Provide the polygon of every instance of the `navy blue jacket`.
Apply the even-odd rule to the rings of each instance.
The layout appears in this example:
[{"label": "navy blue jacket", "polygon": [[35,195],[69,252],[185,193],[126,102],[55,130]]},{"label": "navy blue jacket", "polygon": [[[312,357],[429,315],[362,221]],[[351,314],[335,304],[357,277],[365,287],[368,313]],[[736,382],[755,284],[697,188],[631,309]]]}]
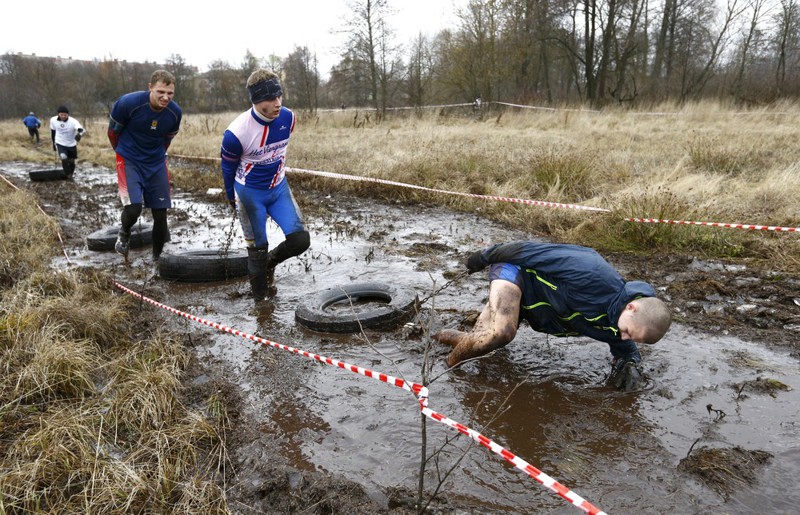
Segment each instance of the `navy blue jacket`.
[{"label": "navy blue jacket", "polygon": [[24,117],[22,121],[26,127],[34,127],[38,128],[41,127],[41,121],[36,117],[32,115],[27,115],[29,116]]},{"label": "navy blue jacket", "polygon": [[655,290],[648,284],[641,281],[626,282],[618,272],[594,250],[584,246],[517,241],[492,246],[482,251],[481,255],[487,265],[493,263],[509,263],[521,267],[523,283],[520,318],[526,320],[534,330],[557,336],[586,336],[609,344],[613,357],[640,360],[639,350],[633,340],[622,340],[617,324],[620,316],[628,302],[641,297],[655,297]]}]

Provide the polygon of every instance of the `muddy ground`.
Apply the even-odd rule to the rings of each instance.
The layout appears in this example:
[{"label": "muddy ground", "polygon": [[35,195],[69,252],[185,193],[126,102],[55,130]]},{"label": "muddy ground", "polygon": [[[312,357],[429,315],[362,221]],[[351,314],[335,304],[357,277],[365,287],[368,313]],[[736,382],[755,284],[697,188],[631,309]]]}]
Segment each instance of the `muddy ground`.
[{"label": "muddy ground", "polygon": [[[667,339],[643,350],[650,387],[635,395],[619,395],[601,384],[608,367],[607,347],[579,338],[566,344],[522,329],[515,342],[489,358],[449,373],[430,388],[432,407],[484,433],[609,513],[783,512],[800,501],[786,476],[800,473],[797,383],[800,377],[800,279],[742,262],[725,262],[681,255],[605,255],[627,277],[649,281],[672,306],[676,322]],[[487,222],[476,215],[449,212],[432,205],[404,205],[294,188],[313,236],[310,252],[278,270],[278,295],[267,309],[254,310],[245,279],[202,285],[169,282],[153,277],[147,250],[132,252],[133,266],[125,269],[116,255],[85,250],[86,234],[116,222],[119,209],[112,172],[101,168],[81,169],[74,182],[31,183],[26,176],[33,164],[5,163],[1,171],[15,183],[38,193],[47,212],[59,219],[72,264],[110,268],[120,281],[166,305],[278,342],[417,381],[431,327],[466,327],[485,299],[487,282],[477,274],[448,283],[468,252],[497,241],[537,237]],[[187,396],[198,403],[214,392],[225,397],[230,407],[230,460],[226,482],[231,510],[238,513],[411,513],[418,475],[419,417],[408,395],[397,396],[384,385],[257,345],[250,345],[178,318],[169,323],[187,336],[195,357],[186,378]],[[430,509],[435,512],[573,513],[574,507],[483,448],[459,444],[468,454],[459,462],[451,431],[429,423],[431,447],[445,447],[441,463],[459,463]],[[366,280],[396,283],[416,290],[426,301],[419,315],[398,329],[353,336],[319,334],[296,325],[293,308],[315,291],[345,282]],[[178,192],[170,216],[172,239],[165,252],[189,248],[213,248],[240,239],[216,193],[198,195]],[[434,347],[435,374],[443,373],[446,350]],[[438,482],[433,464],[426,469],[426,490],[431,491]],[[158,308],[142,307],[143,317],[171,317]],[[273,226],[269,236],[280,242],[280,232]]]}]

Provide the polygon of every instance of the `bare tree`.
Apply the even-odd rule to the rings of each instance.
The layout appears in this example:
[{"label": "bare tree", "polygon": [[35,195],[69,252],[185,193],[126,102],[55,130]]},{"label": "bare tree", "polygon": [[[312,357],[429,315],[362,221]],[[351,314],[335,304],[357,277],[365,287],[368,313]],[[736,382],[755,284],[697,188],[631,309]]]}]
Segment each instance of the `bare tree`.
[{"label": "bare tree", "polygon": [[740,0],[727,0],[722,22],[716,33],[709,27],[699,26],[701,36],[708,44],[708,53],[704,65],[695,71],[687,67],[684,72],[692,71],[691,75],[686,73],[682,82],[681,101],[691,96],[699,99],[703,89],[712,76],[715,68],[730,38],[729,30],[737,18],[744,12],[744,8],[740,5]]},{"label": "bare tree", "polygon": [[177,85],[177,92],[179,96],[180,105],[185,109],[191,108],[197,106],[197,86],[196,81],[197,69],[189,64],[180,54],[171,54],[167,59],[165,64],[167,69],[173,73],[176,79]]},{"label": "bare tree", "polygon": [[394,62],[393,55],[395,50],[392,45],[393,34],[388,23],[388,18],[391,13],[387,0],[349,0],[348,6],[350,14],[345,23],[349,34],[345,55],[353,59],[363,61],[369,70],[369,81],[371,92],[370,104],[377,110],[384,111],[387,103],[386,95],[388,90],[389,73]]},{"label": "bare tree", "polygon": [[433,61],[429,40],[420,32],[412,43],[407,71],[406,89],[408,98],[411,105],[418,106],[424,105],[428,99],[430,85],[434,78],[433,73]]},{"label": "bare tree", "polygon": [[631,65],[639,58],[642,62],[638,69],[647,69],[647,43],[646,34],[640,31],[640,27],[646,6],[646,0],[631,0],[625,3],[627,27],[624,38],[620,38],[614,42],[614,58],[616,79],[611,95],[617,102],[632,101],[638,94],[635,76],[629,71],[636,67]]},{"label": "bare tree", "polygon": [[501,3],[497,0],[469,0],[467,7],[457,12],[461,22],[461,28],[463,35],[463,42],[467,45],[466,52],[469,83],[471,91],[467,91],[472,99],[479,96],[485,101],[491,101],[494,96],[494,85],[498,77],[498,63],[499,57],[496,51],[500,34]]},{"label": "bare tree", "polygon": [[765,8],[766,0],[749,0],[748,6],[751,11],[751,15],[740,46],[739,55],[739,60],[733,87],[733,100],[734,104],[740,104],[745,70],[749,59],[752,46],[760,44],[756,39],[761,16],[769,12],[769,7]]},{"label": "bare tree", "polygon": [[218,112],[238,108],[246,104],[247,96],[244,82],[241,78],[241,71],[234,68],[227,62],[222,60],[216,60],[210,64],[206,77],[206,85],[204,99],[203,110],[209,112]]},{"label": "bare tree", "polygon": [[774,19],[775,27],[775,34],[773,38],[773,42],[777,56],[775,68],[775,86],[776,96],[780,97],[783,92],[787,74],[787,62],[789,58],[789,53],[794,50],[796,52],[800,45],[800,6],[797,0],[781,0],[781,7]]},{"label": "bare tree", "polygon": [[320,82],[316,55],[311,53],[307,47],[296,47],[293,51],[283,62],[284,80],[288,96],[291,100],[292,107],[316,110],[318,106],[318,93]]}]

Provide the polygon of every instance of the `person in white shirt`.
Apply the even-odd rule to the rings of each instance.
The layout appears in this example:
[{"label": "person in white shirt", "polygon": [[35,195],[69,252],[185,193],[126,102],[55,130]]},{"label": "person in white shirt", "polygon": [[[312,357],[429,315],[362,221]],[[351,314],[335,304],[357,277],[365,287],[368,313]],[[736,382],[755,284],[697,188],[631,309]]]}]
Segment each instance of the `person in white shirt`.
[{"label": "person in white shirt", "polygon": [[75,162],[78,156],[77,149],[77,144],[85,133],[85,130],[78,120],[69,116],[69,109],[65,106],[58,106],[57,115],[51,118],[50,123],[51,138],[53,145],[53,150],[58,152],[58,155],[61,160],[63,169],[63,178],[72,179],[76,166]]}]

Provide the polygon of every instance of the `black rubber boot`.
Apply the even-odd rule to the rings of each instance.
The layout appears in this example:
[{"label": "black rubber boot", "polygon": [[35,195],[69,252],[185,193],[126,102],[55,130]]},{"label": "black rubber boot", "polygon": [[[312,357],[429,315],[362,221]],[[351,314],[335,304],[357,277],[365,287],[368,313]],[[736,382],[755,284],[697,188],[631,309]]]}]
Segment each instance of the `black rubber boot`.
[{"label": "black rubber boot", "polygon": [[72,179],[76,168],[76,164],[75,159],[69,159],[66,161],[66,165],[65,170],[67,179]]},{"label": "black rubber boot", "polygon": [[248,271],[249,279],[253,296],[256,301],[260,301],[265,299],[268,291],[267,274],[268,247],[248,247]]},{"label": "black rubber boot", "polygon": [[265,264],[265,273],[267,289],[269,295],[273,296],[277,293],[277,289],[275,285],[275,270],[277,265],[274,261],[274,257],[272,251],[268,256],[267,260]]}]

